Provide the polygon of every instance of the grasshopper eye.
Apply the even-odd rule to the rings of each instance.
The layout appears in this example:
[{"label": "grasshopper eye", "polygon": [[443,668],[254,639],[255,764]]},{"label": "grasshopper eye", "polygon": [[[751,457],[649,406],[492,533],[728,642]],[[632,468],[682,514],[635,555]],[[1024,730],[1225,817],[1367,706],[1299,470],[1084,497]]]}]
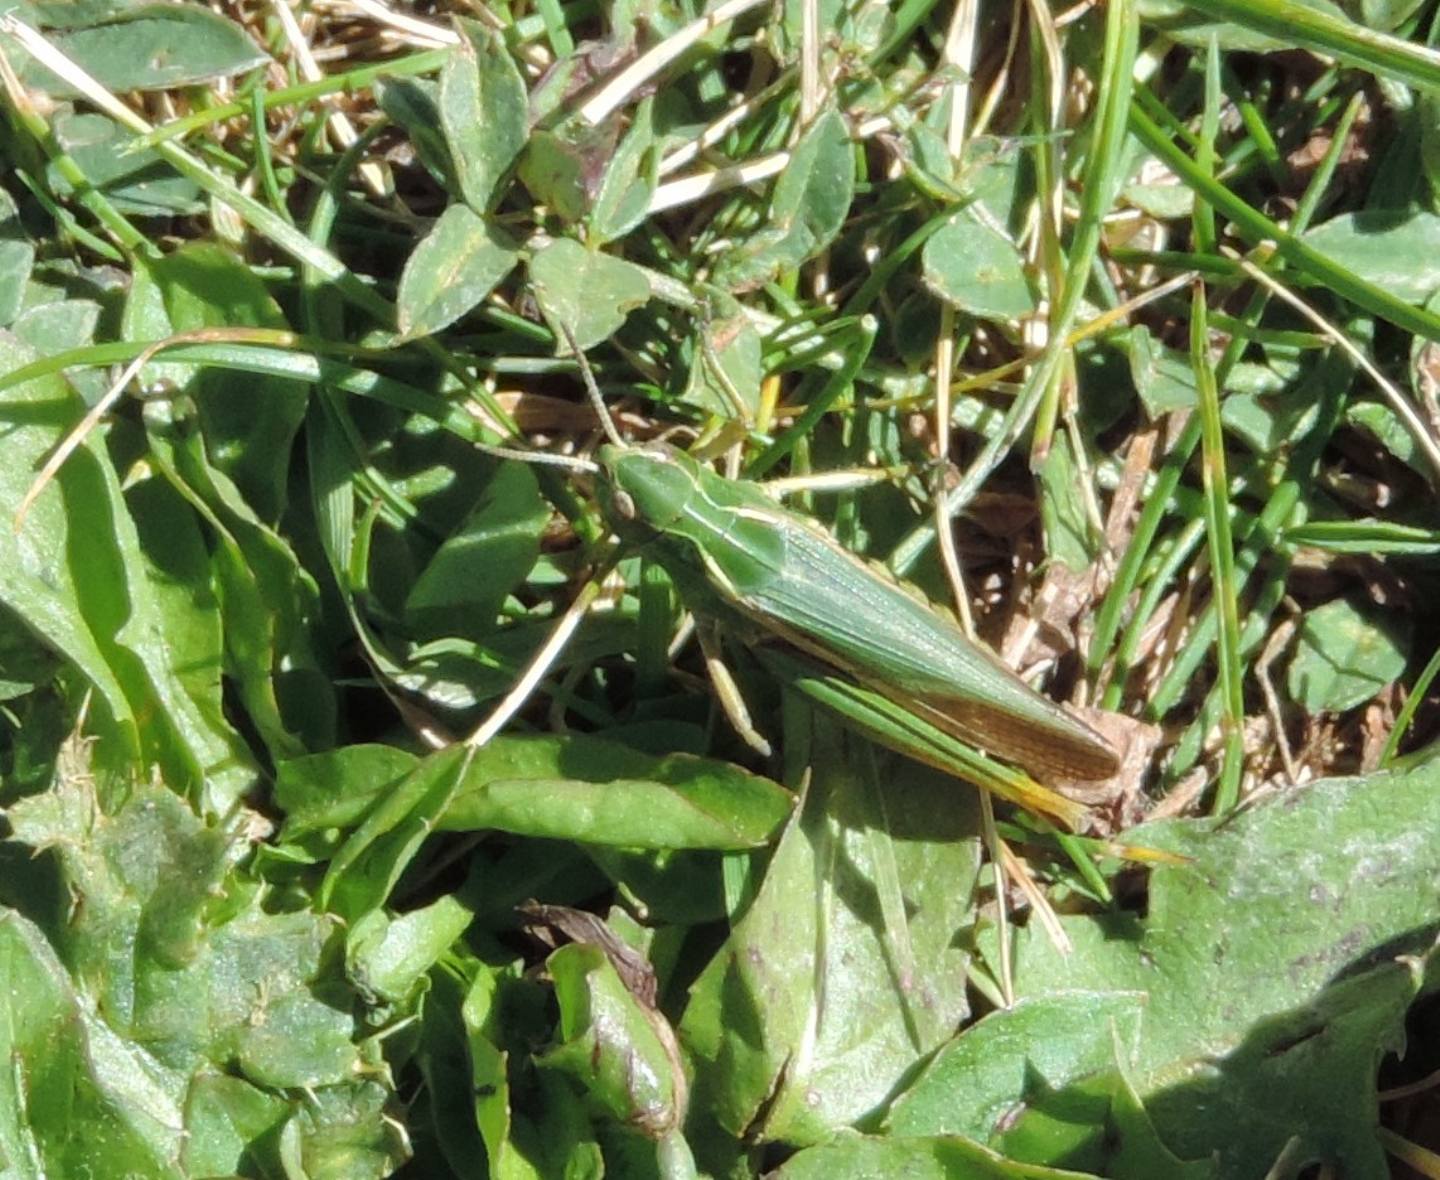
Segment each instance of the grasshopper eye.
[{"label": "grasshopper eye", "polygon": [[614,509],[617,515],[627,521],[635,521],[638,515],[633,497],[627,492],[622,489],[614,489],[612,496]]}]

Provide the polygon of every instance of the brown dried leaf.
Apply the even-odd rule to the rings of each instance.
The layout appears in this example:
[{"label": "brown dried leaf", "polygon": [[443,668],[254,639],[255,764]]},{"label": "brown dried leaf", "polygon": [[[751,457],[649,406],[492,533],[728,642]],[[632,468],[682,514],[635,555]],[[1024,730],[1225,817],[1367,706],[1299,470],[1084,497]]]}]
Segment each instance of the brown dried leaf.
[{"label": "brown dried leaf", "polygon": [[630,993],[650,1011],[657,1009],[657,983],[653,968],[646,958],[616,936],[599,916],[589,912],[564,906],[543,904],[530,899],[515,908],[525,922],[526,932],[552,950],[566,941],[599,946]]}]

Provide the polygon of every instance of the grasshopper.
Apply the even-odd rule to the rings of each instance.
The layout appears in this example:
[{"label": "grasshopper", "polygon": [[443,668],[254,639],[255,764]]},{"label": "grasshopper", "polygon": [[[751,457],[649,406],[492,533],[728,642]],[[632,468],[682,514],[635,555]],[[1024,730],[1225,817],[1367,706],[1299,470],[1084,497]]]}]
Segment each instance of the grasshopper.
[{"label": "grasshopper", "polygon": [[783,641],[867,687],[944,732],[985,749],[1046,779],[1100,780],[1119,771],[1119,756],[1101,735],[1026,684],[994,655],[927,603],[838,544],[817,522],[781,507],[756,483],[725,478],[679,449],[661,442],[629,447],[613,441],[596,450],[597,484],[605,514],[621,539],[634,544],[664,567],[694,607],[697,596]]},{"label": "grasshopper", "polygon": [[[1117,773],[1121,761],[1109,743],[1086,724],[1028,686],[997,657],[917,595],[845,549],[814,520],[783,508],[754,482],[727,478],[666,442],[626,445],[614,426],[584,354],[569,337],[585,386],[609,441],[598,448],[593,462],[565,460],[594,474],[601,508],[616,534],[664,567],[691,606],[717,617],[738,617],[755,630],[783,641],[871,693],[872,702],[850,700],[844,707],[864,732],[898,751],[955,771],[956,758],[926,756],[936,733],[985,749],[1045,779],[1095,781]],[[1074,823],[1075,805],[1040,787],[1033,793],[1021,784],[1019,796],[1049,798],[1049,811]],[[749,723],[728,709],[743,734]]]}]

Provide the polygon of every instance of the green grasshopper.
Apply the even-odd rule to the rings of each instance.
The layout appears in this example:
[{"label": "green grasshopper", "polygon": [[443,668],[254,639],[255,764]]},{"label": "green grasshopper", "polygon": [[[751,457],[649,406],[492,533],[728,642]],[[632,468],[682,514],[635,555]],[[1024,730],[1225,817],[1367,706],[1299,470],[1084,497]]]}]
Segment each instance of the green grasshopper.
[{"label": "green grasshopper", "polygon": [[878,693],[942,731],[1051,779],[1100,780],[1118,772],[1119,756],[1100,734],[1028,686],[1000,660],[926,603],[842,547],[814,521],[779,506],[758,484],[726,478],[664,442],[629,447],[612,442],[596,450],[601,505],[617,535],[660,563],[694,607],[698,596],[785,642]]},{"label": "green grasshopper", "polygon": [[[1119,770],[1119,758],[1109,743],[1091,728],[1028,686],[999,659],[916,595],[839,545],[817,522],[781,507],[756,483],[723,477],[691,456],[666,443],[626,445],[615,429],[585,357],[571,338],[570,344],[609,442],[598,447],[593,463],[578,462],[596,477],[601,508],[617,535],[665,568],[691,607],[703,614],[741,619],[753,630],[779,639],[825,665],[818,677],[791,664],[791,682],[820,687],[809,695],[849,718],[860,730],[886,746],[966,777],[974,777],[973,754],[936,749],[951,738],[980,747],[1048,780],[1094,780],[1109,778]],[[1083,809],[1020,775],[1004,782],[982,767],[989,788],[1063,819],[1072,826]],[[732,701],[726,708],[743,735],[749,727],[742,706]]]}]

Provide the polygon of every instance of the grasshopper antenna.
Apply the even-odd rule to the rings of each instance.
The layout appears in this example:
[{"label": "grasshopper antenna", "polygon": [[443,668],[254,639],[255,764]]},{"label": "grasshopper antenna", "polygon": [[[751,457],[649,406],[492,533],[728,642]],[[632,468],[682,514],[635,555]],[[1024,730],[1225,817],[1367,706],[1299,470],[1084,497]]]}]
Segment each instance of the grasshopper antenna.
[{"label": "grasshopper antenna", "polygon": [[599,473],[599,465],[589,460],[578,457],[542,451],[532,451],[513,447],[473,441],[472,445],[478,450],[502,459],[510,459],[530,464],[548,465],[592,475]]},{"label": "grasshopper antenna", "polygon": [[559,328],[577,361],[580,369],[587,393],[608,440],[614,445],[623,449],[627,445],[620,435],[608,408],[604,402],[593,372],[585,355],[578,345],[576,338],[568,325],[560,324]]}]

